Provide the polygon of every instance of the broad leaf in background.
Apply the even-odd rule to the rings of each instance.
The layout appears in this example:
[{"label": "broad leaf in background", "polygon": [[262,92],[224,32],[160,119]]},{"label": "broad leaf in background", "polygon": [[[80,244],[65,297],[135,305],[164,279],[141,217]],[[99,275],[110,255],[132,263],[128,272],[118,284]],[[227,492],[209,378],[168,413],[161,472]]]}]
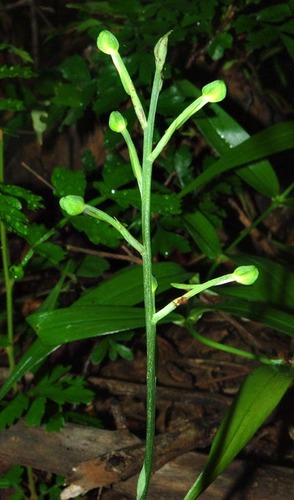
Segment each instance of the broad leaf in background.
[{"label": "broad leaf in background", "polygon": [[206,184],[222,173],[237,167],[243,166],[248,163],[261,159],[278,152],[293,148],[294,140],[294,122],[289,121],[273,125],[258,133],[243,142],[237,146],[231,149],[226,153],[210,167],[203,172],[194,180],[187,185],[178,195],[182,197]]},{"label": "broad leaf in background", "polygon": [[[143,327],[145,326],[145,309],[127,306],[96,305],[94,306],[79,306],[61,309],[43,313],[35,313],[27,318],[28,323],[32,326],[40,338],[43,344],[55,346],[69,342],[88,338],[92,338],[103,335],[107,335]],[[181,320],[182,316],[174,313],[163,319],[162,322],[167,323]]]},{"label": "broad leaf in background", "polygon": [[[109,279],[103,282],[94,289],[87,292],[78,299],[70,308],[82,305],[108,304],[109,305],[135,305],[144,301],[144,292],[142,284],[143,274],[143,270],[141,266],[130,266],[125,269],[116,273]],[[172,282],[182,282],[187,280],[191,275],[179,265],[175,263],[166,263],[155,263],[153,267],[153,271],[158,283],[157,295],[169,289]]]},{"label": "broad leaf in background", "polygon": [[79,306],[61,309],[43,313],[35,313],[27,318],[28,323],[32,326],[44,344],[53,345],[109,334],[116,333],[122,331],[143,327],[145,323],[145,317],[144,308],[127,307],[127,306],[96,305],[94,306]]},{"label": "broad leaf in background", "polygon": [[267,304],[263,306],[260,302],[256,302],[248,300],[234,300],[225,298],[227,300],[211,304],[204,304],[199,301],[196,305],[192,305],[196,307],[190,313],[190,317],[193,317],[195,321],[200,318],[203,313],[217,310],[232,314],[242,318],[246,318],[263,324],[268,327],[276,330],[290,336],[294,337],[294,316],[291,314],[274,307]]},{"label": "broad leaf in background", "polygon": [[[248,133],[227,113],[216,103],[210,106],[214,114],[206,114],[202,113],[202,116],[194,118],[197,125],[203,135],[212,148],[221,156],[225,155],[230,149],[239,145],[250,137]],[[268,160],[263,160],[239,169],[236,172],[243,180],[257,191],[269,197],[273,197],[279,194],[279,182],[274,170]]]},{"label": "broad leaf in background", "polygon": [[214,480],[218,475],[222,473],[235,457],[248,442],[265,420],[271,413],[280,401],[294,377],[294,371],[283,367],[263,366],[255,369],[248,375],[239,390],[231,406],[227,412],[213,441],[209,456],[207,462],[203,471],[185,497],[185,500],[193,500],[199,496]]},{"label": "broad leaf in background", "polygon": [[[174,194],[167,194],[151,193],[151,212],[155,214],[161,214],[165,215],[174,214],[178,214],[181,212],[180,201],[178,197]],[[140,195],[137,189],[133,189],[117,190],[112,189],[113,194],[109,194],[109,198],[113,199],[116,203],[124,209],[128,208],[130,206],[140,209],[141,205],[141,200]]]},{"label": "broad leaf in background", "polygon": [[198,246],[205,256],[211,259],[219,259],[222,255],[222,251],[220,242],[214,227],[206,217],[199,211],[191,214],[186,214],[183,218],[184,226],[188,232],[189,232],[197,246]]},{"label": "broad leaf in background", "polygon": [[75,272],[76,276],[86,277],[91,278],[96,278],[103,275],[102,274],[110,268],[109,262],[105,259],[97,255],[86,255],[78,266]]},{"label": "broad leaf in background", "polygon": [[122,238],[121,234],[114,228],[108,224],[103,221],[94,218],[81,215],[69,218],[72,225],[79,231],[85,233],[90,241],[96,245],[102,244],[109,247],[114,248],[118,247]]},{"label": "broad leaf in background", "polygon": [[[115,333],[141,327],[145,325],[145,314],[143,308],[131,307],[143,301],[142,272],[142,267],[134,266],[121,271],[92,291],[87,293],[66,309],[58,309],[47,312],[37,312],[26,319],[35,330],[44,344],[53,345],[58,345],[71,341]],[[191,275],[178,265],[173,263],[159,263],[154,265],[154,273],[159,285],[158,291],[162,292],[170,287],[170,283],[176,280],[185,280]],[[170,322],[181,317],[178,315],[170,315],[166,321]]]},{"label": "broad leaf in background", "polygon": [[86,181],[85,176],[83,171],[73,171],[67,168],[61,167],[55,167],[55,168],[51,177],[51,181],[54,187],[54,194],[59,197],[74,194],[84,197],[86,186]]}]

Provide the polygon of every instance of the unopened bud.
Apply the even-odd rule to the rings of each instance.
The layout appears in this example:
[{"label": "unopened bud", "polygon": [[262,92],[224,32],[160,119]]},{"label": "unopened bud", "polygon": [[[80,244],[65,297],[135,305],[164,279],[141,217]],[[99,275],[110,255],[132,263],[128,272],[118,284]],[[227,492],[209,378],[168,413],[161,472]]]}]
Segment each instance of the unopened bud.
[{"label": "unopened bud", "polygon": [[62,197],[59,202],[60,206],[68,215],[72,216],[79,215],[84,211],[85,207],[84,199],[82,197],[74,195],[67,195],[69,196]]},{"label": "unopened bud", "polygon": [[103,30],[99,35],[97,41],[97,45],[98,47],[103,53],[111,55],[114,53],[118,52],[119,48],[119,43],[117,39],[111,32],[107,30]]},{"label": "unopened bud", "polygon": [[258,277],[259,273],[258,269],[256,267],[252,265],[247,265],[249,266],[241,266],[235,269],[233,273],[233,277],[237,283],[239,283],[245,285],[250,285],[254,283]]},{"label": "unopened bud", "polygon": [[115,111],[110,114],[109,121],[109,126],[111,130],[118,133],[122,133],[126,128],[127,126],[127,122],[121,113],[117,111]]},{"label": "unopened bud", "polygon": [[226,87],[225,83],[221,80],[217,80],[215,81],[210,83],[206,85],[202,88],[202,95],[205,99],[207,102],[211,102],[212,103],[221,101],[225,98],[226,94]]},{"label": "unopened bud", "polygon": [[19,280],[23,278],[24,276],[24,270],[21,264],[17,265],[15,265],[10,267],[10,276],[15,280]]},{"label": "unopened bud", "polygon": [[167,33],[161,38],[159,40],[155,46],[154,50],[154,54],[156,63],[156,66],[159,71],[162,71],[163,68],[165,63],[167,52],[168,38],[172,31],[172,30]]}]

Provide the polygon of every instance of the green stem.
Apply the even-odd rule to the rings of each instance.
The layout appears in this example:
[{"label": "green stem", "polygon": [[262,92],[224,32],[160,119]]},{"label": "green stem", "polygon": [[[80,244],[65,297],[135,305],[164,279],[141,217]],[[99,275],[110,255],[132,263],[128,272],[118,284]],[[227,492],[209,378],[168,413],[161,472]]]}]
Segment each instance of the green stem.
[{"label": "green stem", "polygon": [[111,54],[111,56],[114,64],[118,72],[123,86],[125,91],[131,98],[134,108],[135,112],[143,130],[146,130],[146,126],[147,126],[145,113],[142,105],[140,100],[138,96],[134,85],[131,79],[123,61],[118,51]]},{"label": "green stem", "polygon": [[194,114],[209,102],[202,96],[201,96],[194,101],[186,108],[184,110],[171,124],[166,131],[152,152],[150,158],[153,163],[157,158],[169,141],[174,132],[179,128]]},{"label": "green stem", "polygon": [[294,181],[284,192],[277,196],[273,199],[270,205],[251,225],[243,230],[240,234],[226,250],[226,253],[228,253],[235,247],[239,244],[241,240],[245,238],[249,233],[267,217],[278,207],[283,205],[291,192],[294,188]]},{"label": "green stem", "polygon": [[251,360],[258,361],[264,364],[271,365],[283,364],[283,361],[279,359],[270,359],[266,357],[257,355],[240,349],[225,345],[215,341],[208,339],[202,335],[192,326],[191,322],[187,321],[185,325],[195,339],[199,340],[202,343],[208,346],[228,353],[246,358]]},{"label": "green stem", "polygon": [[141,254],[145,251],[144,248],[140,242],[132,236],[130,232],[124,227],[122,223],[107,214],[107,213],[89,205],[85,205],[83,212],[85,214],[93,217],[99,220],[101,220],[109,224],[115,228],[125,238],[127,242]]},{"label": "green stem", "polygon": [[227,254],[235,247],[257,226],[272,212],[274,211],[277,206],[276,202],[272,202],[270,206],[249,226],[243,230],[240,234],[232,243],[226,250],[225,253]]},{"label": "green stem", "polygon": [[153,320],[156,323],[162,319],[169,314],[179,306],[187,302],[191,298],[200,293],[212,287],[222,285],[230,282],[234,282],[235,280],[232,274],[228,274],[226,275],[212,279],[202,284],[196,285],[180,285],[181,288],[187,288],[188,292],[178,297],[169,303],[154,315]]},{"label": "green stem", "polygon": [[141,197],[142,195],[142,171],[139,159],[132,139],[127,129],[125,129],[121,132],[124,138],[128,148],[131,163],[134,175],[137,181]]},{"label": "green stem", "polygon": [[[9,253],[8,246],[6,229],[4,223],[0,222],[1,247],[3,267],[4,279],[6,294],[6,303],[7,325],[7,334],[9,345],[6,349],[7,353],[10,371],[12,372],[15,366],[14,348],[13,343],[14,338],[13,323],[13,302],[12,297],[14,280],[11,279],[9,271]],[[0,183],[4,183],[4,171],[3,148],[3,137],[2,130],[0,130]]]},{"label": "green stem", "polygon": [[26,467],[28,479],[28,484],[30,492],[30,500],[37,500],[38,498],[37,491],[36,493],[35,483],[33,475],[33,470],[31,466],[28,466]]},{"label": "green stem", "polygon": [[145,310],[147,362],[146,371],[146,443],[144,464],[139,477],[137,492],[137,498],[143,500],[147,498],[148,490],[152,471],[155,425],[156,399],[156,325],[153,320],[155,312],[155,296],[154,281],[152,273],[151,229],[150,221],[151,217],[150,205],[151,199],[151,188],[152,170],[153,162],[150,158],[150,154],[152,150],[155,116],[159,93],[162,85],[161,72],[156,68],[151,96],[147,127],[144,133],[143,164],[142,191],[142,231],[144,251],[142,255],[143,261],[144,298]]}]

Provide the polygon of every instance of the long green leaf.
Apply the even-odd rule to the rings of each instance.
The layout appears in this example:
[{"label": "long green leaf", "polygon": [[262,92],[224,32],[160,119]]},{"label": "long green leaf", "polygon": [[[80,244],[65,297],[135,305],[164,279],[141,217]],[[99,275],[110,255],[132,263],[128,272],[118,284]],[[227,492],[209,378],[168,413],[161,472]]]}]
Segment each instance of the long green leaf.
[{"label": "long green leaf", "polygon": [[[250,136],[235,120],[218,105],[211,105],[213,113],[203,113],[198,118],[197,114],[194,119],[202,134],[210,145],[219,155],[223,156],[232,148],[237,146],[247,140]],[[276,173],[268,160],[262,160],[238,169],[236,173],[246,182],[257,191],[267,196],[273,197],[279,194],[279,182]]]},{"label": "long green leaf", "polygon": [[[125,305],[129,306],[138,304],[142,302],[144,298],[143,281],[143,271],[141,266],[129,267],[117,273],[107,280],[99,285],[94,289],[86,293],[74,303],[71,307],[83,305],[105,304],[112,305]],[[161,293],[170,288],[170,282],[181,282],[187,280],[190,274],[177,264],[173,263],[163,263],[154,263],[153,271],[158,283],[158,288],[157,293]]]},{"label": "long green leaf", "polygon": [[218,160],[211,167],[207,169],[194,180],[187,185],[178,195],[182,197],[194,190],[203,186],[222,173],[238,166],[239,167],[251,162],[256,161],[278,152],[293,148],[294,140],[294,122],[290,121],[273,125],[253,136],[232,149]]},{"label": "long green leaf", "polygon": [[[37,338],[24,354],[11,373],[0,390],[0,401],[26,372],[33,370],[55,350],[60,346],[58,344],[49,346],[45,345]],[[41,311],[50,311],[55,307],[63,284],[66,276],[73,264],[70,260],[65,267],[57,283],[39,309],[39,315]]]},{"label": "long green leaf", "polygon": [[261,304],[257,302],[245,300],[230,300],[232,299],[212,304],[205,304],[199,303],[195,308],[197,316],[209,311],[218,310],[229,313],[255,321],[264,324],[264,325],[290,336],[294,337],[294,319],[293,315],[267,304]]},{"label": "long green leaf", "polygon": [[[96,305],[94,306],[79,306],[62,309],[57,309],[53,311],[42,313],[37,312],[27,318],[28,322],[35,330],[42,342],[47,345],[63,344],[69,342],[98,336],[111,334],[137,328],[144,327],[145,323],[145,312],[144,308],[140,308],[124,306]],[[168,322],[181,319],[182,317],[176,314],[166,320]]]},{"label": "long green leaf", "polygon": [[28,322],[32,326],[43,343],[49,345],[61,344],[72,341],[114,333],[144,326],[144,309],[125,306],[94,305],[96,306],[79,306],[61,309],[57,309],[53,311],[42,313],[37,312],[27,318]]},{"label": "long green leaf", "polygon": [[[41,330],[40,337],[36,339],[23,356],[0,390],[0,400],[4,397],[18,380],[27,372],[32,370],[63,343],[80,338],[87,338],[83,336],[79,336],[79,332],[84,332],[84,325],[87,319],[87,314],[83,319],[83,323],[76,323],[78,313],[71,312],[76,306],[81,313],[80,305],[106,304],[111,305],[132,305],[143,301],[142,270],[141,266],[130,267],[106,281],[74,303],[68,310],[63,309],[58,312],[51,310],[52,301],[46,299],[49,306],[49,311],[40,311],[28,317],[28,321],[37,331],[38,318],[42,318],[40,325]],[[172,263],[159,263],[154,266],[155,274],[159,282],[159,293],[169,288],[171,282],[186,280],[190,275],[179,265]],[[123,325],[122,331],[135,328],[135,320],[139,326],[143,326],[142,313],[137,317],[133,317],[131,322]],[[108,314],[108,322],[104,317],[104,325],[107,331],[114,327],[114,323],[108,325],[115,317],[115,310],[109,307]],[[91,320],[87,327],[87,332],[92,332],[94,336],[101,334],[101,330],[97,330]],[[73,336],[69,338],[69,332],[67,328],[70,324],[74,321]],[[66,274],[65,272],[61,277],[55,288],[59,290]],[[54,296],[54,305],[56,300],[56,292],[54,288],[49,297]],[[62,318],[67,318],[69,322],[65,324]],[[43,336],[49,343],[42,342]],[[44,330],[49,324],[49,328],[44,334]],[[102,328],[102,322],[99,327]],[[118,327],[118,321],[115,326]]]},{"label": "long green leaf", "polygon": [[247,443],[277,405],[286,391],[294,376],[293,369],[292,372],[283,367],[262,366],[256,369],[248,375],[241,386],[233,403],[226,414],[214,439],[207,462],[203,471],[186,496],[185,500],[195,500],[229,464]]},{"label": "long green leaf", "polygon": [[222,255],[222,251],[219,238],[216,231],[213,226],[210,222],[199,210],[191,214],[186,214],[183,219],[184,225],[188,232],[190,233],[196,244],[205,255],[209,258],[214,259],[218,259]]}]

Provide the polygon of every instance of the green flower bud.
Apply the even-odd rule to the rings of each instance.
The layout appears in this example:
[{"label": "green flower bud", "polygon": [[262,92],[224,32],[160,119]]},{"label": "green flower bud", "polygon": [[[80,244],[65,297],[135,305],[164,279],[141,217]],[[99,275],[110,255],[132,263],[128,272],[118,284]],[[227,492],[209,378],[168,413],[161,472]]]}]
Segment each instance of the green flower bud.
[{"label": "green flower bud", "polygon": [[253,265],[249,265],[247,266],[241,266],[235,269],[235,270],[232,275],[232,276],[236,282],[245,285],[250,285],[254,283],[258,277],[259,273],[258,269],[254,266]]},{"label": "green flower bud", "polygon": [[85,207],[84,199],[82,197],[74,195],[67,195],[69,196],[62,197],[59,202],[60,206],[68,215],[72,216],[79,215],[84,211]]},{"label": "green flower bud", "polygon": [[103,30],[99,35],[97,41],[97,45],[98,47],[103,53],[111,55],[114,53],[118,52],[119,48],[119,43],[115,36],[109,31],[107,30]]},{"label": "green flower bud", "polygon": [[168,41],[168,37],[172,32],[172,30],[167,33],[161,38],[159,40],[155,46],[154,50],[154,54],[157,68],[161,72],[163,68],[165,63],[167,52]]},{"label": "green flower bud", "polygon": [[205,101],[210,102],[212,103],[221,101],[225,98],[226,94],[226,87],[225,83],[221,80],[217,80],[215,81],[210,83],[206,85],[202,88],[202,96],[207,100]]},{"label": "green flower bud", "polygon": [[127,126],[127,122],[121,113],[117,111],[115,111],[110,114],[109,122],[109,126],[111,130],[118,133],[122,133],[126,128]]},{"label": "green flower bud", "polygon": [[10,267],[10,274],[13,280],[19,280],[23,278],[24,276],[24,270],[21,264],[17,265],[15,265]]}]

